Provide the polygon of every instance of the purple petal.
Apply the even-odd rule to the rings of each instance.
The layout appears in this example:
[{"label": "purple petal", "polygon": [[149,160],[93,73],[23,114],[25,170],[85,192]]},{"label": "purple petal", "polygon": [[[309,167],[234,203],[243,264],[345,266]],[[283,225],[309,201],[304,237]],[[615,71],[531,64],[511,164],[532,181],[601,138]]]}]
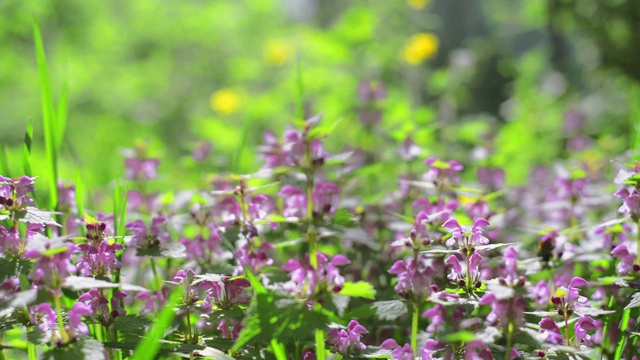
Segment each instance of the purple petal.
[{"label": "purple petal", "polygon": [[400,347],[399,345],[394,339],[390,338],[381,343],[380,348],[390,350],[396,349],[396,348]]},{"label": "purple petal", "polygon": [[570,282],[570,287],[577,287],[581,286],[588,285],[588,282],[584,279],[580,277],[574,277]]}]

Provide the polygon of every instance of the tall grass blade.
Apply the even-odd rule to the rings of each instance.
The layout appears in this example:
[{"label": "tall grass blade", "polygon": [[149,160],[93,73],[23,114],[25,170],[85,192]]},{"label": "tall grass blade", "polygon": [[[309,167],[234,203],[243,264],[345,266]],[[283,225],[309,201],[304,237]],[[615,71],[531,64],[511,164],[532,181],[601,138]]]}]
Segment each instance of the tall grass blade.
[{"label": "tall grass blade", "polygon": [[235,169],[237,173],[243,173],[243,162],[242,160],[243,156],[250,130],[251,130],[250,121],[245,121],[243,129],[241,142],[237,148],[234,158],[233,165],[234,165],[233,169]]},{"label": "tall grass blade", "polygon": [[167,302],[159,313],[146,336],[138,345],[131,359],[134,360],[148,360],[155,359],[157,353],[160,348],[161,344],[160,340],[164,338],[165,331],[171,324],[175,316],[174,308],[176,307],[184,290],[178,286],[171,291]]},{"label": "tall grass blade", "polygon": [[34,121],[30,120],[26,130],[24,139],[23,148],[23,157],[22,159],[24,174],[30,177],[32,176],[31,159],[32,144],[33,134],[33,122]]},{"label": "tall grass blade", "polygon": [[38,68],[41,97],[41,101],[43,116],[43,126],[45,145],[45,151],[47,163],[47,176],[49,187],[49,203],[50,209],[55,210],[57,207],[58,199],[57,182],[58,176],[56,142],[58,129],[57,130],[56,114],[46,60],[45,51],[39,27],[34,19],[33,26],[35,48]]}]

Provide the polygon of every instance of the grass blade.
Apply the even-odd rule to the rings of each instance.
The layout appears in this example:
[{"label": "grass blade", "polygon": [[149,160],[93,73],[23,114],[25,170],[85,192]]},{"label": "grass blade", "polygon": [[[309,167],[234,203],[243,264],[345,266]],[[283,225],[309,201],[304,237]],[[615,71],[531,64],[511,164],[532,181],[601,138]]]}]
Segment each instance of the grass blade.
[{"label": "grass blade", "polygon": [[175,316],[175,312],[174,309],[180,300],[183,290],[181,287],[177,286],[171,291],[167,302],[159,313],[145,338],[139,343],[131,360],[148,360],[155,359],[157,353],[161,346],[161,341],[164,337],[165,330],[170,326]]},{"label": "grass blade", "polygon": [[43,126],[45,145],[45,151],[47,162],[47,168],[48,172],[47,176],[49,187],[49,203],[50,209],[55,210],[57,207],[58,199],[57,182],[58,176],[56,142],[57,137],[55,134],[58,132],[56,120],[56,114],[46,60],[45,51],[39,27],[34,19],[33,27],[35,47],[38,69],[41,94],[41,101],[43,116]]},{"label": "grass blade", "polygon": [[68,111],[68,86],[66,82],[63,85],[58,104],[57,111],[55,119],[56,120],[55,127],[55,144],[56,154],[59,154],[61,151],[63,141],[66,128]]},{"label": "grass blade", "polygon": [[30,120],[25,133],[23,148],[23,160],[22,158],[24,172],[26,176],[32,177],[31,159],[31,155],[33,134],[33,122],[34,121]]},{"label": "grass blade", "polygon": [[296,84],[295,101],[296,99],[295,108],[295,114],[296,120],[304,120],[304,93],[302,73],[302,62],[299,56],[296,63]]}]

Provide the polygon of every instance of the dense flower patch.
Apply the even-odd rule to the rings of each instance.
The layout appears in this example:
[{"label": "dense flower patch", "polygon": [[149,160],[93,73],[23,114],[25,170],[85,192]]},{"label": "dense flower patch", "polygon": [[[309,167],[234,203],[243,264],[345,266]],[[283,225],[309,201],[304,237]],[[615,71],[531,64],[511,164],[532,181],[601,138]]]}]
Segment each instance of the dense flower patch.
[{"label": "dense flower patch", "polygon": [[[613,190],[608,180],[580,169],[572,173],[540,168],[526,187],[504,189],[504,170],[485,166],[477,167],[477,181],[462,183],[466,159],[421,158],[422,150],[409,138],[398,146],[398,186],[373,195],[361,180],[372,161],[359,149],[333,155],[322,142],[334,127],[317,116],[277,134],[268,130],[258,154],[264,165],[252,175],[218,175],[207,188],[162,194],[149,192],[146,185],[157,177],[160,160],[135,151],[124,161],[128,192],[111,211],[79,213],[73,185],[60,183],[57,213],[43,211],[34,200],[38,179],[0,177],[0,315],[5,339],[26,337],[28,346],[11,349],[13,356],[46,357],[80,356],[89,359],[161,356],[302,359],[349,358],[438,359],[614,358],[635,359],[638,355],[639,262],[640,166],[621,167]],[[385,96],[379,89],[363,83],[361,91],[368,100]],[[206,161],[211,144],[194,154],[197,161]],[[160,344],[158,350],[146,351],[144,338]],[[161,322],[169,309],[168,323]]]}]

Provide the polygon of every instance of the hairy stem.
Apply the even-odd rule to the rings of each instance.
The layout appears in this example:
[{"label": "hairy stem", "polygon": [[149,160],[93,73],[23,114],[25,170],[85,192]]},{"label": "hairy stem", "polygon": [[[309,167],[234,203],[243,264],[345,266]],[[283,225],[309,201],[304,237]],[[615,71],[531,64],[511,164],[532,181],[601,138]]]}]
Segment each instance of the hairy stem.
[{"label": "hairy stem", "polygon": [[150,263],[151,267],[154,277],[155,286],[157,290],[161,290],[162,286],[162,282],[159,276],[154,258],[152,256],[150,259]]},{"label": "hairy stem", "polygon": [[414,352],[414,354],[418,354],[417,343],[418,323],[419,317],[420,305],[418,301],[414,301],[413,306],[412,326],[411,341],[411,346]]}]

